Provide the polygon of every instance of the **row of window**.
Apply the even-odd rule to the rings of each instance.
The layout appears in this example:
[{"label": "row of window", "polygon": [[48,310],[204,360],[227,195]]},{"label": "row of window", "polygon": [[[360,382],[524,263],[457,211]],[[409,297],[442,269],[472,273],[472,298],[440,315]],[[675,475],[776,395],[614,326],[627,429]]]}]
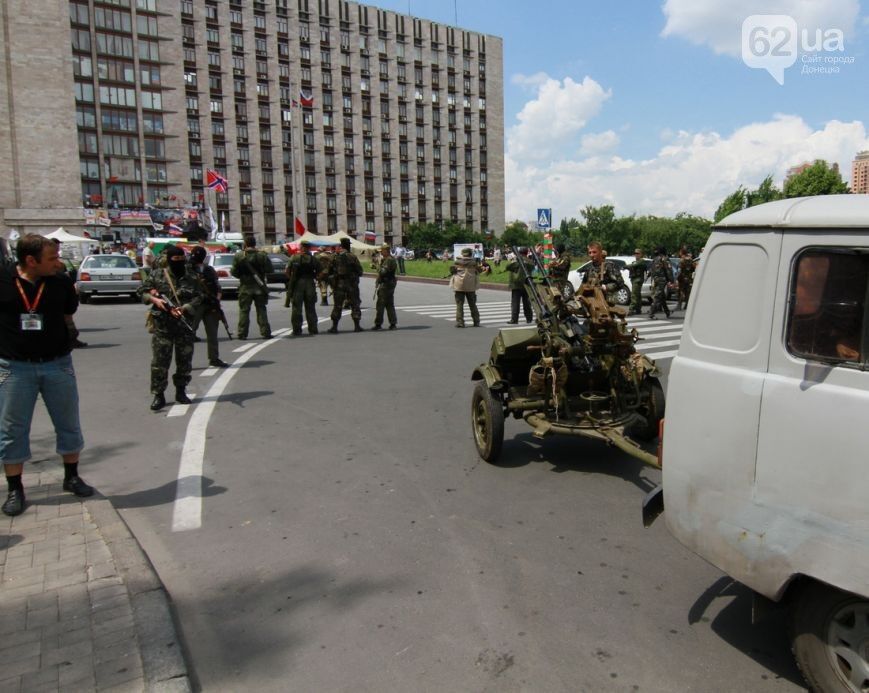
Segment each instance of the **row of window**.
[{"label": "row of window", "polygon": [[[94,10],[94,18],[93,25],[98,28],[127,33],[132,33],[132,16],[129,11],[114,10],[97,6]],[[136,34],[148,36],[158,36],[157,18],[145,15],[136,15]],[[91,25],[87,4],[69,3],[69,14],[71,23],[85,25]]]},{"label": "row of window", "polygon": [[[130,111],[107,108],[101,108],[101,125],[104,130],[111,130],[131,132],[137,132],[139,121],[135,111]],[[79,128],[97,128],[95,107],[83,104],[78,104],[76,110],[76,122]],[[162,134],[164,130],[163,114],[144,112],[142,116],[142,131],[146,134]]]},{"label": "row of window", "polygon": [[[94,36],[97,53],[107,55],[132,59],[134,55],[134,45],[131,37],[96,32]],[[159,42],[139,38],[138,43],[138,59],[159,62]],[[74,50],[89,53],[92,45],[90,32],[85,29],[71,29],[71,43]]]},{"label": "row of window", "polygon": [[[134,63],[116,59],[99,57],[97,61],[97,75],[101,81],[110,81],[136,83],[136,76]],[[142,86],[159,86],[161,82],[161,73],[159,65],[139,65],[139,81]],[[83,55],[73,55],[73,67],[74,75],[78,77],[93,77],[92,57]]]},{"label": "row of window", "polygon": [[[139,159],[131,158],[106,157],[104,160],[103,175],[109,187],[119,181],[142,181],[142,169]],[[149,183],[168,183],[166,164],[159,162],[146,162],[145,169],[145,180]],[[80,162],[80,171],[82,179],[96,180],[100,179],[100,169],[98,160],[81,157]]]},{"label": "row of window", "polygon": [[[135,107],[137,99],[135,89],[111,86],[99,86],[99,95],[101,104]],[[74,90],[76,101],[90,103],[94,103],[94,87],[92,83],[75,82]],[[143,91],[139,92],[141,96],[141,104],[143,109],[162,110],[162,94],[158,92]]]}]

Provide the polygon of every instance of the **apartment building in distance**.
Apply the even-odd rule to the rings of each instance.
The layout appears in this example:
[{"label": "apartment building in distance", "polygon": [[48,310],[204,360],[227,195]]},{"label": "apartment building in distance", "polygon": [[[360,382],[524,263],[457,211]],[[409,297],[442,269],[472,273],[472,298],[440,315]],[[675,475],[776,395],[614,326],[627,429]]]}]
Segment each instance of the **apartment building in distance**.
[{"label": "apartment building in distance", "polygon": [[[6,175],[0,187],[0,222],[20,230],[59,223],[72,227],[82,208],[183,207],[209,203],[233,231],[252,233],[268,243],[292,239],[297,218],[307,229],[323,234],[343,230],[356,237],[374,231],[378,241],[397,243],[411,222],[455,223],[480,231],[502,232],[504,223],[503,41],[499,38],[343,0],[79,0],[40,2],[3,0],[0,21],[7,42],[0,53],[0,110],[0,148]],[[210,168],[230,182],[227,193],[210,190],[205,181]]]},{"label": "apartment building in distance", "polygon": [[850,188],[852,193],[861,194],[869,194],[869,151],[859,151],[852,162],[852,171]]}]

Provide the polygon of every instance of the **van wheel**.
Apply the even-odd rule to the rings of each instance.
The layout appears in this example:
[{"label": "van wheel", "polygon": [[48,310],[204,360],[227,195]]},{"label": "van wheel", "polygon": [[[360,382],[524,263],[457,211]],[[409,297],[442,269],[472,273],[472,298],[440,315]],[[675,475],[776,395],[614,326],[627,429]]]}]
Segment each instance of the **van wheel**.
[{"label": "van wheel", "polygon": [[631,295],[630,290],[625,287],[617,290],[614,295],[614,299],[617,304],[623,306],[630,305]]},{"label": "van wheel", "polygon": [[848,691],[859,693],[869,690],[869,600],[819,583],[813,583],[801,589],[794,604],[792,616],[792,649],[799,667],[812,690],[821,693]]},{"label": "van wheel", "polygon": [[647,419],[644,424],[636,424],[632,427],[631,435],[642,441],[651,441],[658,435],[659,423],[664,416],[665,404],[664,392],[659,380],[653,377],[647,377],[641,385],[641,389],[646,396],[646,403],[637,411]]},{"label": "van wheel", "polygon": [[472,398],[471,418],[475,444],[480,457],[489,463],[495,463],[501,451],[504,434],[504,411],[501,403],[492,393],[483,380],[475,386]]}]

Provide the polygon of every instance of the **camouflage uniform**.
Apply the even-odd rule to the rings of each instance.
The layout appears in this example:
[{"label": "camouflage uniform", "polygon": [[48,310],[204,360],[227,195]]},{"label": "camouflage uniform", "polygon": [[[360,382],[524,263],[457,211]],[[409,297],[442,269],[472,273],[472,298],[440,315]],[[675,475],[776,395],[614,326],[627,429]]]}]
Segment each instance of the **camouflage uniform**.
[{"label": "camouflage uniform", "polygon": [[548,267],[548,271],[550,279],[560,293],[568,282],[568,276],[572,262],[572,258],[570,254],[566,252],[557,257],[555,260],[551,261]]},{"label": "camouflage uniform", "polygon": [[533,313],[530,299],[527,292],[525,275],[522,271],[520,263],[524,264],[529,277],[534,269],[534,264],[523,255],[508,264],[505,269],[509,274],[509,280],[508,284],[511,291],[511,324],[518,324],[520,302],[521,302],[524,316],[527,323],[531,323],[533,319]]},{"label": "camouflage uniform", "polygon": [[308,252],[303,252],[292,257],[287,268],[287,273],[289,278],[287,292],[291,296],[292,304],[291,322],[293,334],[299,336],[302,332],[302,312],[303,306],[308,327],[308,332],[313,335],[318,333],[316,306],[316,293],[315,280],[320,272],[319,260]]},{"label": "camouflage uniform", "polygon": [[652,264],[649,271],[652,281],[652,303],[649,315],[654,317],[658,309],[662,309],[666,316],[670,318],[670,312],[666,300],[666,291],[667,285],[673,282],[673,274],[671,265],[668,257],[660,255],[655,258]]},{"label": "camouflage uniform", "polygon": [[394,302],[394,294],[397,283],[396,273],[398,269],[398,262],[394,257],[383,258],[378,269],[378,276],[376,282],[376,309],[374,325],[375,329],[381,329],[385,310],[390,324],[390,330],[397,327],[397,317]]},{"label": "camouflage uniform", "polygon": [[356,329],[360,331],[361,309],[361,301],[359,293],[359,279],[363,273],[362,267],[357,257],[348,250],[343,250],[334,256],[330,269],[330,275],[333,287],[333,308],[330,316],[333,324],[331,331],[337,332],[337,327],[345,300],[350,302],[351,315]]},{"label": "camouflage uniform", "polygon": [[241,281],[238,292],[239,311],[238,328],[238,339],[246,339],[249,331],[249,316],[251,304],[255,305],[257,320],[261,336],[267,339],[271,337],[271,330],[267,313],[268,291],[266,281],[266,275],[271,269],[271,263],[266,253],[259,251],[255,248],[248,248],[235,254],[230,273]]},{"label": "camouflage uniform", "polygon": [[581,284],[584,284],[596,278],[606,292],[608,301],[612,303],[615,292],[622,288],[626,288],[621,272],[612,262],[604,260],[600,265],[591,264],[583,273]]},{"label": "camouflage uniform", "polygon": [[[176,369],[173,380],[176,389],[186,388],[191,379],[192,361],[194,346],[194,333],[185,327],[180,320],[165,312],[152,307],[150,312],[153,323],[151,375],[150,384],[152,394],[162,394],[168,385],[168,374],[174,349]],[[175,302],[184,309],[188,322],[200,309],[205,297],[199,277],[185,263],[185,274],[178,279],[165,267],[152,270],[137,291],[143,302],[148,303],[151,289],[156,289],[159,293]],[[171,285],[167,277],[171,275]]]},{"label": "camouflage uniform", "polygon": [[329,273],[329,269],[332,263],[333,255],[331,252],[322,252],[317,255],[320,267],[320,273],[318,277],[318,284],[321,297],[321,305],[328,305],[328,292],[330,287],[328,277]]},{"label": "camouflage uniform", "polygon": [[637,314],[642,313],[642,285],[644,281],[647,267],[645,259],[638,259],[627,266],[631,283],[632,299],[631,312]]},{"label": "camouflage uniform", "polygon": [[694,267],[694,259],[687,253],[681,256],[677,281],[678,281],[678,297],[677,310],[681,310],[683,307],[687,309],[687,305],[693,283]]}]

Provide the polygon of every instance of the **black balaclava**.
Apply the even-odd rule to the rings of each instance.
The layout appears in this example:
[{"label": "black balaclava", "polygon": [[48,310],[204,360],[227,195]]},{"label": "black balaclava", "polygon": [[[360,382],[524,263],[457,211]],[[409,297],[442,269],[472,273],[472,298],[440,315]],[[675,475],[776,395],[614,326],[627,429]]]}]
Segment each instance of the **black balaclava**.
[{"label": "black balaclava", "polygon": [[[167,258],[168,266],[175,277],[180,278],[185,274],[186,264],[183,250],[174,246],[170,246],[165,252]],[[180,257],[180,259],[175,259]]]}]

